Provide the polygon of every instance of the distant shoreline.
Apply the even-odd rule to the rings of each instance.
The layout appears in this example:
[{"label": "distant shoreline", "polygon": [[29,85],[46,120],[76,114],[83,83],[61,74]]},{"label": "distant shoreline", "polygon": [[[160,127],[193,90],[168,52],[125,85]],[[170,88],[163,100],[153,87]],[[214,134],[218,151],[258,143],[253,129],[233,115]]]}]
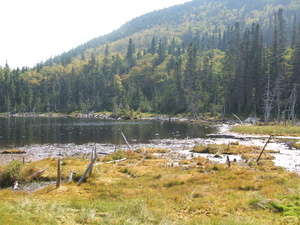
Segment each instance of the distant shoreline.
[{"label": "distant shoreline", "polygon": [[[77,118],[96,118],[110,120],[127,120],[125,119],[120,118],[122,117],[115,118],[111,116],[104,113],[91,113],[87,114],[81,113],[63,114],[59,113],[18,113],[12,114],[6,113],[2,113],[1,115],[0,113],[0,117],[5,118],[14,117],[12,118],[27,117],[25,118],[35,117],[64,118],[70,117]],[[136,119],[141,120],[156,120],[167,121],[165,120],[172,121],[184,121],[189,122],[198,121],[196,120],[183,117],[175,116],[162,115],[154,114],[155,115],[147,116],[142,116]],[[212,122],[214,121],[206,120],[201,120],[199,121],[208,122]]]}]

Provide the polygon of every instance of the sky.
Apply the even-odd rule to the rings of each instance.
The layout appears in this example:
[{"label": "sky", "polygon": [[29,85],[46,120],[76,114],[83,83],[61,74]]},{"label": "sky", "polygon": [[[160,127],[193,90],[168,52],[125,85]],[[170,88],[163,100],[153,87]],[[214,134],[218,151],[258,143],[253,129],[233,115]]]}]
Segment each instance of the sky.
[{"label": "sky", "polygon": [[112,32],[130,20],[146,13],[165,8],[190,1],[191,0],[86,0],[1,0],[0,5],[0,66],[4,66],[7,61],[10,68],[14,68],[26,66],[31,67],[54,56],[58,55],[69,50],[94,38]]}]

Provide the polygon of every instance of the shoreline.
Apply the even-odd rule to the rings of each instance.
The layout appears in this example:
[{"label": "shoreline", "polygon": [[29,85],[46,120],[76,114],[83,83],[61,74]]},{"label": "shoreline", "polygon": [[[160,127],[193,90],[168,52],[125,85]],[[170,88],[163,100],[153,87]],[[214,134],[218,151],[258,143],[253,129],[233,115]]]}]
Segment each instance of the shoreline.
[{"label": "shoreline", "polygon": [[[169,150],[169,153],[159,155],[159,157],[168,159],[173,163],[177,163],[183,159],[188,159],[192,157],[197,157],[201,156],[217,163],[225,163],[226,157],[224,157],[217,159],[212,157],[212,155],[196,153],[190,152],[196,144],[201,144],[205,145],[210,144],[226,144],[238,141],[240,145],[255,146],[262,148],[265,144],[268,135],[257,135],[241,134],[230,132],[230,128],[235,125],[222,124],[216,126],[219,131],[214,134],[210,134],[207,138],[179,139],[155,139],[150,141],[150,143],[134,143],[130,144],[133,151],[139,148],[163,148]],[[13,160],[18,160],[22,162],[28,163],[49,158],[82,157],[86,159],[95,147],[98,153],[111,153],[119,149],[126,150],[129,148],[125,143],[119,146],[112,144],[90,143],[79,145],[72,143],[67,144],[53,144],[33,145],[17,148],[27,152],[24,154],[0,154],[1,164],[5,164]],[[266,149],[280,152],[272,154],[275,158],[274,161],[276,166],[280,166],[284,168],[288,171],[300,173],[300,150],[289,148],[286,143],[280,141],[280,137],[273,137],[272,142],[267,145]],[[232,155],[229,157],[242,161],[238,155]],[[300,137],[298,138],[292,137],[295,139],[300,139]]]}]

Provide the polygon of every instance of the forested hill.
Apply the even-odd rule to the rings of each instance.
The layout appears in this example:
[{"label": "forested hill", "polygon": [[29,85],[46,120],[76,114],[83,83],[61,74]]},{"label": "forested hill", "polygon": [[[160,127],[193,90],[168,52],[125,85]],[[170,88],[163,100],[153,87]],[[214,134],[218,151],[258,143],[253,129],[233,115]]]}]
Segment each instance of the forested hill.
[{"label": "forested hill", "polygon": [[140,112],[150,112],[175,114],[182,113],[193,116],[222,116],[233,113],[261,116],[265,121],[272,119],[280,120],[295,120],[300,108],[300,49],[300,4],[299,0],[262,0],[258,1],[234,0],[195,0],[184,4],[149,13],[134,19],[111,33],[94,39],[65,53],[38,64],[33,68],[26,68],[11,70],[8,65],[0,69],[0,111],[12,113],[23,112],[61,112],[68,113],[76,111],[87,113],[107,110],[112,111],[115,117],[131,118]]},{"label": "forested hill", "polygon": [[[258,1],[236,0],[195,0],[181,5],[177,5],[169,8],[152,12],[136,18],[109,34],[91,40],[86,43],[75,48],[68,52],[47,61],[46,63],[68,63],[72,58],[81,54],[89,48],[98,48],[99,46],[115,42],[135,35],[141,37],[142,35],[142,39],[148,39],[148,43],[137,43],[143,46],[147,45],[153,36],[158,36],[157,39],[166,36],[169,38],[176,37],[180,37],[186,45],[191,41],[192,35],[188,27],[192,26],[194,32],[198,32],[201,34],[210,33],[217,33],[225,30],[236,22],[238,22],[243,25],[250,25],[254,22],[258,22],[267,29],[263,31],[268,33],[272,25],[270,19],[279,8],[285,8],[285,16],[289,18],[288,22],[292,22],[291,17],[298,14],[299,15],[300,4],[298,0],[266,0]],[[122,41],[120,46],[116,50],[122,49],[126,51],[126,47]],[[268,40],[271,36],[267,33],[266,37]],[[291,28],[291,24],[287,25]]]}]

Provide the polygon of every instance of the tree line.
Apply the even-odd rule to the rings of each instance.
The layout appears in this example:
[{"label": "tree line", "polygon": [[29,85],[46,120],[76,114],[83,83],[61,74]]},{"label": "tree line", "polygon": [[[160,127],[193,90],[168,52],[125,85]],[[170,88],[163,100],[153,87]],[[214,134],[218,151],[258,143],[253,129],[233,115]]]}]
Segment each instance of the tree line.
[{"label": "tree line", "polygon": [[279,9],[272,18],[271,40],[266,37],[267,31],[258,23],[254,23],[250,26],[237,22],[222,31],[201,34],[191,26],[183,33],[170,39],[166,36],[158,38],[154,35],[149,42],[142,48],[136,46],[133,38],[129,38],[125,52],[111,51],[113,44],[104,45],[102,54],[98,55],[92,49],[88,50],[73,58],[60,58],[58,62],[49,61],[37,64],[34,68],[10,69],[8,63],[0,69],[0,112],[16,113],[33,112],[56,112],[69,113],[77,111],[85,113],[103,111],[111,111],[115,117],[131,118],[134,112],[150,112],[174,114],[185,113],[191,116],[224,116],[233,113],[263,117],[266,122],[272,119],[279,121],[290,119],[294,120],[299,112],[300,86],[300,27],[295,16],[292,25],[288,29],[283,10]]}]

